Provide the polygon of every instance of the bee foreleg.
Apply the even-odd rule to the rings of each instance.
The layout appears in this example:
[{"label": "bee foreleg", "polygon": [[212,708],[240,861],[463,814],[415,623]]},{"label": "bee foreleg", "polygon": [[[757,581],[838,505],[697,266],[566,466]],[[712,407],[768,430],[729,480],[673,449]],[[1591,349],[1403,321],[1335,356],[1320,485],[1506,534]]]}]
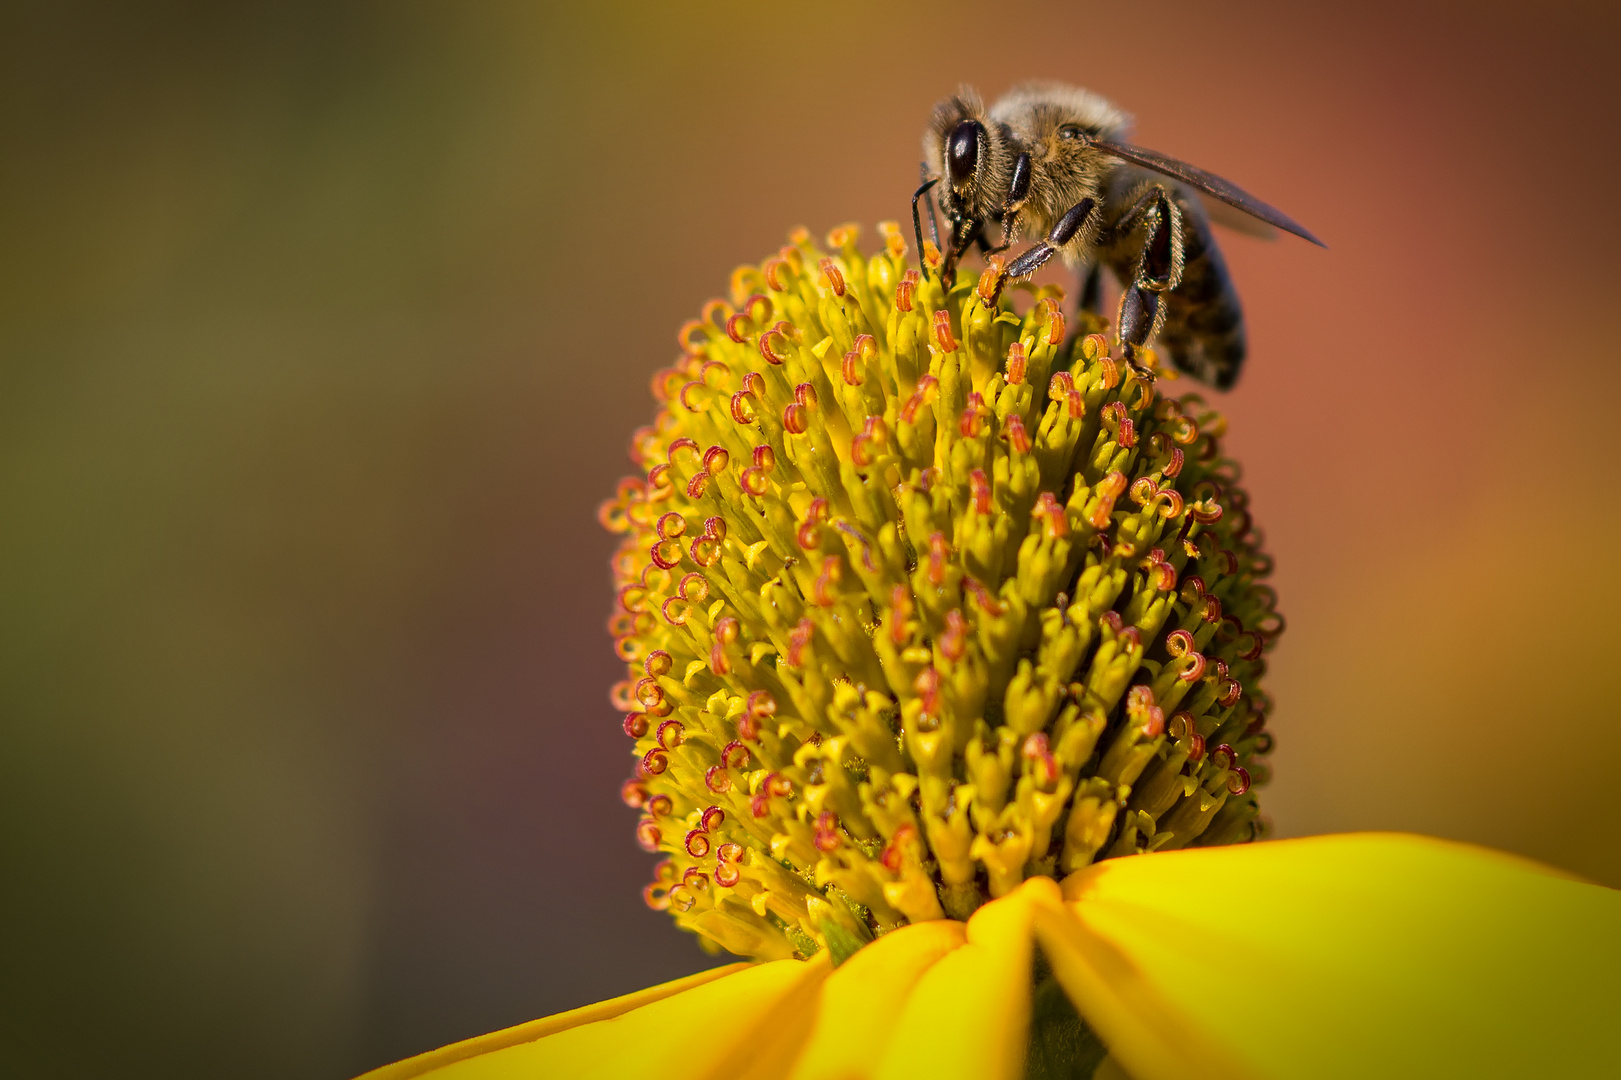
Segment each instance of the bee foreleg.
[{"label": "bee foreleg", "polygon": [[928,179],[915,191],[911,201],[912,214],[919,260],[924,278],[929,277],[920,218],[919,205],[920,198],[926,198],[930,224],[936,247],[938,251],[938,227],[932,197],[928,193],[938,182],[938,178]]},{"label": "bee foreleg", "polygon": [[948,291],[954,283],[956,266],[963,255],[981,234],[983,222],[977,219],[965,218],[953,221],[953,234],[951,246],[942,263],[941,272],[943,283]]},{"label": "bee foreleg", "polygon": [[1045,239],[1028,249],[1007,265],[1006,272],[1009,277],[1018,278],[1032,274],[1049,260],[1064,245],[1072,240],[1082,229],[1096,208],[1095,200],[1089,197],[1083,199],[1061,216],[1051,229]]},{"label": "bee foreleg", "polygon": [[1007,250],[1011,245],[1016,234],[1019,216],[1029,196],[1032,176],[1031,158],[1028,152],[1020,152],[1015,159],[1007,196],[999,214],[1003,229],[1002,242],[998,247],[985,250],[987,254],[995,254]]}]

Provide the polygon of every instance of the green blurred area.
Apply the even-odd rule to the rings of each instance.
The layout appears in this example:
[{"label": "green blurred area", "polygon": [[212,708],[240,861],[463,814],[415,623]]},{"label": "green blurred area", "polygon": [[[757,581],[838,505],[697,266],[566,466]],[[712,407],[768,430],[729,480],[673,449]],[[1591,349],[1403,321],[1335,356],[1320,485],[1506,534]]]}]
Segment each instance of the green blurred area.
[{"label": "green blurred area", "polygon": [[[441,610],[474,584],[458,564],[499,541],[464,538],[502,441],[531,418],[507,414],[498,385],[527,382],[501,310],[513,270],[531,293],[547,287],[538,246],[528,263],[509,230],[529,224],[544,192],[512,190],[512,171],[476,160],[485,89],[471,40],[457,47],[455,19],[423,10],[192,6],[50,5],[8,16],[5,76],[3,335],[4,645],[0,649],[6,736],[7,953],[0,1069],[11,1075],[336,1075],[357,1067],[378,870],[378,805]],[[508,266],[489,264],[492,233],[513,243]]]},{"label": "green blurred area", "polygon": [[1144,142],[1229,175],[1308,223],[1333,249],[1232,239],[1228,255],[1250,308],[1253,367],[1227,408],[1292,627],[1274,656],[1278,777],[1263,798],[1283,835],[1368,827],[1416,829],[1506,847],[1621,885],[1615,708],[1604,649],[1617,603],[1613,308],[1619,212],[1585,186],[1617,165],[1613,14],[1601,6],[1319,10],[1092,5],[700,7],[378,4],[16,3],[0,13],[0,905],[0,1073],[19,1076],[341,1076],[439,1043],[697,969],[707,962],[635,896],[649,870],[615,790],[630,764],[605,694],[616,668],[603,630],[609,545],[592,512],[623,471],[627,434],[652,414],[645,378],[674,354],[674,328],[791,227],[902,216],[928,105],[966,78],[992,92],[1032,73],[1087,81],[1138,114]]}]

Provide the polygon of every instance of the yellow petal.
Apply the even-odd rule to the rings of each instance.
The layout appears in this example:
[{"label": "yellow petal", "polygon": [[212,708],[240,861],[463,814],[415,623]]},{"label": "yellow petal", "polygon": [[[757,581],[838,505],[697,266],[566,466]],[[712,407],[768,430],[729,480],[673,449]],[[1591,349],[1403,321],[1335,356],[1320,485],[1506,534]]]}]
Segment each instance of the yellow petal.
[{"label": "yellow petal", "polygon": [[736,963],[711,969],[615,998],[538,1019],[458,1042],[372,1070],[355,1080],[414,1080],[451,1063],[510,1046],[530,1042],[566,1029],[614,1017],[745,969],[748,963]]},{"label": "yellow petal", "polygon": [[920,979],[900,1015],[893,1038],[875,1074],[884,1080],[1016,1080],[1021,1075],[1028,1035],[1031,989],[1031,925],[1038,903],[1053,907],[1060,903],[1056,884],[1048,878],[1030,879],[1007,896],[978,910],[966,924],[966,944],[938,961]]},{"label": "yellow petal", "polygon": [[1516,858],[1461,844],[1398,834],[1351,834],[1109,860],[1072,876],[1063,885],[1067,906],[1040,905],[1036,929],[1057,975],[1079,1009],[1134,1080],[1237,1077],[1604,1076],[1621,1058],[1621,894]]},{"label": "yellow petal", "polygon": [[940,920],[908,926],[890,933],[858,952],[825,981],[816,1027],[792,1075],[793,1080],[851,1080],[868,1076],[896,1033],[896,1019],[917,984],[937,962],[964,944],[966,936],[964,923]]},{"label": "yellow petal", "polygon": [[809,962],[786,960],[758,965],[739,964],[455,1045],[369,1074],[361,1080],[395,1080],[423,1076],[438,1080],[506,1080],[563,1077],[591,1080],[656,1075],[662,1080],[710,1080],[781,1076],[794,1060],[814,1021],[816,996],[829,968],[824,954]]}]

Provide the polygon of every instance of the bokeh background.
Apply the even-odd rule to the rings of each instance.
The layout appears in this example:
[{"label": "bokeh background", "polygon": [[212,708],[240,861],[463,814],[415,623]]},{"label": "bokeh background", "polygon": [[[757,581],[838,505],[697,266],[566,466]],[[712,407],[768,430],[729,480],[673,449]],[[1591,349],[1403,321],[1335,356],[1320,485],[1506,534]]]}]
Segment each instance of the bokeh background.
[{"label": "bokeh background", "polygon": [[965,79],[993,94],[1025,76],[1064,77],[1106,92],[1138,115],[1139,141],[1223,173],[1308,223],[1332,248],[1232,237],[1225,246],[1251,315],[1252,366],[1225,404],[1291,626],[1274,656],[1276,779],[1264,796],[1280,835],[1396,827],[1493,844],[1621,886],[1621,738],[1617,738],[1618,495],[1618,24],[1612,4],[929,4],[111,3],[11,1],[0,13],[0,1074],[21,1077],[339,1077],[452,1040],[673,977],[712,963],[638,898],[650,869],[616,789],[632,763],[605,690],[617,674],[605,628],[610,543],[593,510],[625,471],[627,434],[651,414],[646,375],[675,356],[674,328],[792,227],[902,217],[930,104]]}]

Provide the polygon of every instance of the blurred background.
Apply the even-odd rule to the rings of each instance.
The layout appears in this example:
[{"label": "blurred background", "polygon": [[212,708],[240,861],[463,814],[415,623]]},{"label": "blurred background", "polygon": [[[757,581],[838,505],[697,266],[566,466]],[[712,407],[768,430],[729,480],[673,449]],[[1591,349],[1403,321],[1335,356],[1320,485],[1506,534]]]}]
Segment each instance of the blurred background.
[{"label": "blurred background", "polygon": [[1621,602],[1617,312],[1618,24],[1612,4],[1574,4],[930,4],[106,3],[11,1],[0,13],[0,1074],[21,1077],[341,1077],[446,1042],[674,977],[712,963],[638,897],[651,868],[616,792],[632,763],[606,692],[618,672],[605,631],[610,543],[593,510],[629,466],[627,436],[652,413],[646,376],[676,355],[675,328],[790,228],[903,217],[930,104],[966,79],[992,95],[1028,76],[1063,77],[1105,92],[1138,116],[1138,141],[1226,175],[1305,222],[1332,246],[1225,240],[1251,318],[1251,367],[1226,408],[1291,626],[1274,656],[1276,779],[1263,797],[1281,836],[1360,828],[1407,828],[1504,847],[1621,886],[1621,752],[1609,646]]}]

